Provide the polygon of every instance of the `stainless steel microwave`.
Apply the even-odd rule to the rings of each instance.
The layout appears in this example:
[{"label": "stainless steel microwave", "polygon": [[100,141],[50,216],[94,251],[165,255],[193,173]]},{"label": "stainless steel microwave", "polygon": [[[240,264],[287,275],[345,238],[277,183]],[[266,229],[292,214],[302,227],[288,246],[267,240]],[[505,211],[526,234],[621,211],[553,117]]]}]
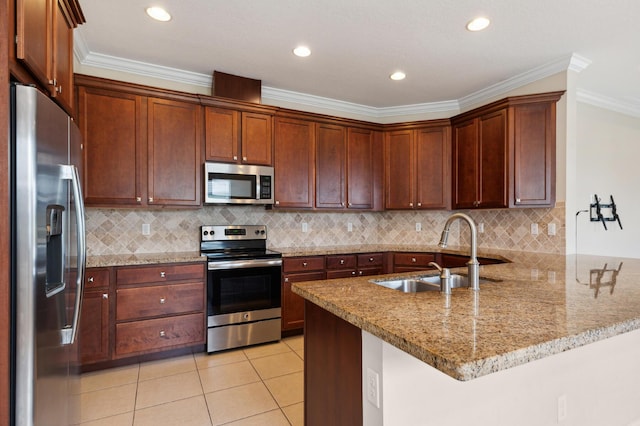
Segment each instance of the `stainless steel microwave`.
[{"label": "stainless steel microwave", "polygon": [[273,204],[273,184],[274,168],[269,166],[243,165],[221,163],[205,162],[204,185],[205,191],[204,204]]}]

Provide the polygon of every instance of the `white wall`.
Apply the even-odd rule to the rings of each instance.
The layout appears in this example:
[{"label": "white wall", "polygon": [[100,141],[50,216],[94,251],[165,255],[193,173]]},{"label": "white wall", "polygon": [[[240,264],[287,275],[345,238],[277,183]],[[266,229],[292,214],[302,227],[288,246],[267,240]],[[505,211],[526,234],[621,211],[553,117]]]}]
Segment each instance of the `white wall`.
[{"label": "white wall", "polygon": [[604,203],[609,203],[609,196],[613,194],[624,229],[620,230],[616,223],[607,222],[608,232],[599,222],[590,222],[588,213],[582,213],[577,219],[577,252],[583,254],[607,255],[614,256],[640,258],[640,161],[640,118],[622,114],[583,103],[577,103],[577,181],[575,190],[578,209],[588,209],[594,194],[598,194]]},{"label": "white wall", "polygon": [[[363,415],[365,425],[405,426],[458,426],[462,425],[491,426],[542,426],[559,424],[570,426],[631,426],[640,420],[640,384],[637,379],[640,375],[640,330],[631,332],[466,382],[456,380],[385,342],[381,343],[381,353],[370,353],[379,349],[378,338],[363,332],[363,377],[368,368],[378,368],[382,356],[381,383],[383,401],[382,409],[377,409],[366,400],[366,386],[363,387]],[[558,423],[558,398],[566,395],[567,417]]]}]

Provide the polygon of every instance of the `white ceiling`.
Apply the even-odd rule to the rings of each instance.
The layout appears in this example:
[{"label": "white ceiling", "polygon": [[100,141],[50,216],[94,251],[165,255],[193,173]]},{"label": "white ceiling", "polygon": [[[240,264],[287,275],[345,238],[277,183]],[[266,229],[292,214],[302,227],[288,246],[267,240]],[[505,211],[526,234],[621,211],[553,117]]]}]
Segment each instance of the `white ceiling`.
[{"label": "white ceiling", "polygon": [[[214,70],[262,80],[263,88],[332,99],[377,109],[412,105],[451,108],[487,88],[534,79],[567,69],[570,63],[580,71],[577,78],[579,92],[583,97],[611,103],[640,117],[640,0],[242,0],[80,0],[87,22],[76,30],[76,55],[83,64],[178,80],[198,85],[209,85]],[[152,5],[163,5],[174,17],[167,23],[155,22],[145,15],[145,8]],[[489,17],[493,24],[484,32],[472,33],[464,28],[468,20],[480,14]],[[291,51],[298,43],[311,47],[312,55],[306,59],[295,57]],[[408,76],[403,82],[389,80],[389,74],[402,69]]]}]

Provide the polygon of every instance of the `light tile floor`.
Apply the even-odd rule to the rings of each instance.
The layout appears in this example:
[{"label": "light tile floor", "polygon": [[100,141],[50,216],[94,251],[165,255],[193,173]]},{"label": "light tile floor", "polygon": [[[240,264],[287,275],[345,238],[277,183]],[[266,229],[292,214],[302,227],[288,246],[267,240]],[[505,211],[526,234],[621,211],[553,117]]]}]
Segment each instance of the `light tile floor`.
[{"label": "light tile floor", "polygon": [[297,336],[284,339],[280,342],[208,355],[203,353],[144,363],[83,374],[80,380],[80,426],[205,426],[222,425],[245,426],[253,425],[270,426],[303,426],[303,336]]}]

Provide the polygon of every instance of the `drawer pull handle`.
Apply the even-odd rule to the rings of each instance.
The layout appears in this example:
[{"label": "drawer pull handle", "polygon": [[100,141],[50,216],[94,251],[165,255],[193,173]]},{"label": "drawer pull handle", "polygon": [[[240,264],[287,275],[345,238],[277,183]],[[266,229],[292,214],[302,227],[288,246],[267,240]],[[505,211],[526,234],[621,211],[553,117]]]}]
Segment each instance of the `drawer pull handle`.
[{"label": "drawer pull handle", "polygon": [[159,332],[159,336],[162,337],[166,337],[166,334],[164,330],[162,330]]},{"label": "drawer pull handle", "polygon": [[237,161],[238,157],[234,155],[233,158],[234,161]]},{"label": "drawer pull handle", "polygon": [[373,262],[374,260],[373,256],[372,258],[371,256],[369,259],[369,262]]},{"label": "drawer pull handle", "polygon": [[163,271],[160,272],[160,277],[163,278],[167,277],[166,276],[166,273]]},{"label": "drawer pull handle", "polygon": [[141,197],[136,197],[136,201],[137,203],[141,203]]},{"label": "drawer pull handle", "polygon": [[94,277],[92,276],[90,277],[88,277],[88,281],[89,283],[93,283],[94,281]]},{"label": "drawer pull handle", "polygon": [[166,299],[164,298],[160,298],[160,304],[164,304],[166,303]]},{"label": "drawer pull handle", "polygon": [[149,203],[153,203],[154,202],[154,198],[152,197],[148,197],[148,201]]},{"label": "drawer pull handle", "polygon": [[412,263],[416,263],[417,261],[417,260],[414,256],[411,260]]},{"label": "drawer pull handle", "polygon": [[343,265],[344,265],[345,262],[344,259],[340,259],[340,264]]},{"label": "drawer pull handle", "polygon": [[352,271],[352,275],[356,275],[356,271]]},{"label": "drawer pull handle", "polygon": [[289,282],[289,278],[288,277],[284,279],[285,282]]},{"label": "drawer pull handle", "polygon": [[107,293],[103,293],[102,296],[103,299],[108,299],[108,297],[109,297]]},{"label": "drawer pull handle", "polygon": [[359,275],[363,275],[363,271],[359,271]]},{"label": "drawer pull handle", "polygon": [[307,265],[307,262],[303,262],[302,265],[303,267],[307,267],[308,263]]},{"label": "drawer pull handle", "polygon": [[409,204],[409,207],[413,207],[413,203],[411,201]]}]

